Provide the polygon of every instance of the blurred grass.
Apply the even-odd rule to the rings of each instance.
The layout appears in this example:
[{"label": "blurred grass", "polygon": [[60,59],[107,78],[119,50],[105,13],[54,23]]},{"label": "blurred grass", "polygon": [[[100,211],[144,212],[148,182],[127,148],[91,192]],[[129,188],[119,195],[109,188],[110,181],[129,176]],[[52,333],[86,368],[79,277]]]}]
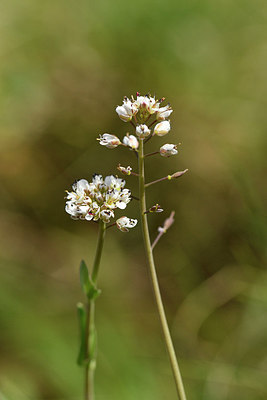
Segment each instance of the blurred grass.
[{"label": "blurred grass", "polygon": [[[72,222],[64,212],[64,192],[77,177],[90,178],[95,171],[105,174],[116,173],[116,163],[135,165],[136,160],[122,149],[110,151],[99,147],[95,139],[99,133],[110,132],[122,137],[128,128],[115,115],[114,109],[124,96],[138,91],[167,97],[174,109],[170,138],[157,138],[149,144],[151,152],[166,142],[182,142],[179,157],[168,160],[149,159],[148,180],[188,167],[191,172],[179,181],[152,187],[148,196],[150,203],[159,202],[167,212],[176,209],[176,223],[155,250],[161,287],[189,399],[194,400],[263,400],[267,397],[265,381],[267,367],[266,268],[266,176],[267,28],[267,6],[265,1],[178,1],[116,2],[32,1],[4,0],[0,6],[0,110],[1,241],[0,298],[1,355],[0,360],[0,400],[81,399],[82,372],[75,364],[78,348],[78,330],[74,304],[82,299],[78,283],[78,267],[81,258],[92,261],[95,243],[95,225]],[[103,292],[98,301],[97,323],[100,349],[97,373],[97,399],[150,399],[175,398],[172,377],[162,340],[145,263],[139,228],[125,236],[115,231],[107,237],[99,285]],[[151,218],[152,238],[165,216],[159,215]],[[128,212],[133,218],[139,214],[133,202]],[[136,194],[137,188],[134,178],[129,177],[128,184]]]}]

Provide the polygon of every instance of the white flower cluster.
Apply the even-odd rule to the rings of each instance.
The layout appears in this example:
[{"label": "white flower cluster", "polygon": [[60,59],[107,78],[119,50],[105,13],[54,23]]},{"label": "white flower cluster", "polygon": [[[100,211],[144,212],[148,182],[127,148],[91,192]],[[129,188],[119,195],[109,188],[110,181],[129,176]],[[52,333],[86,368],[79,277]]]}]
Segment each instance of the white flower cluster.
[{"label": "white flower cluster", "polygon": [[[67,192],[67,198],[65,210],[73,219],[92,220],[96,221],[100,219],[106,223],[110,222],[110,218],[114,218],[114,211],[116,208],[125,209],[131,198],[131,193],[129,189],[124,189],[125,181],[112,175],[103,179],[102,175],[95,174],[91,183],[84,179],[79,180],[72,185],[73,192]],[[116,221],[117,227],[123,232],[137,224],[137,220],[123,217],[122,223],[121,218]]]},{"label": "white flower cluster", "polygon": [[[125,122],[131,122],[135,127],[135,135],[129,135],[129,133],[123,138],[122,143],[117,136],[111,134],[105,133],[98,138],[101,145],[111,149],[121,145],[126,146],[135,151],[139,148],[139,140],[141,140],[155,135],[159,136],[163,136],[170,132],[171,127],[170,122],[168,119],[173,111],[170,105],[160,106],[165,99],[156,100],[156,98],[149,95],[143,96],[142,97],[138,92],[135,100],[132,95],[131,98],[125,97],[123,101],[122,105],[116,107],[116,111],[120,119]],[[168,148],[167,151],[160,149],[160,154],[165,157],[177,154],[177,146],[173,144],[167,144]],[[148,120],[153,113],[155,116],[155,121],[147,125]],[[152,132],[151,126],[155,124],[156,123]]]},{"label": "white flower cluster", "polygon": [[131,99],[125,97],[122,105],[116,107],[116,111],[120,119],[125,122],[129,122],[134,117],[137,124],[136,129],[136,133],[138,137],[143,138],[149,135],[151,131],[148,126],[144,123],[152,114],[156,114],[156,120],[160,122],[155,126],[153,134],[160,136],[167,134],[170,130],[170,122],[165,119],[170,116],[173,111],[170,105],[160,107],[162,102],[164,99],[157,100],[153,97],[149,95],[141,96],[138,92],[135,100],[132,96]]},{"label": "white flower cluster", "polygon": [[164,99],[156,100],[155,97],[149,96],[151,95],[141,96],[138,92],[135,100],[132,95],[131,99],[125,97],[121,106],[116,106],[116,111],[119,117],[125,122],[130,122],[135,115],[139,112],[140,114],[140,118],[143,119],[148,118],[152,114],[156,114],[156,120],[164,120],[170,116],[173,111],[169,105],[163,107],[159,107]]}]

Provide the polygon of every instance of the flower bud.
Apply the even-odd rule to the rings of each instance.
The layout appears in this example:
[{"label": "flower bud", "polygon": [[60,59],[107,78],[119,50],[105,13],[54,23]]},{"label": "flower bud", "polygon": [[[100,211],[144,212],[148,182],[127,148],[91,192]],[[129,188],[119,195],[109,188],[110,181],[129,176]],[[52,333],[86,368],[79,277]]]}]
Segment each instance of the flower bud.
[{"label": "flower bud", "polygon": [[138,148],[139,144],[138,139],[133,135],[129,135],[128,132],[126,136],[124,136],[123,141],[124,144],[134,150],[136,150]]},{"label": "flower bud", "polygon": [[173,111],[171,107],[168,105],[164,107],[158,109],[158,111],[156,115],[156,119],[160,121],[162,121],[169,117]]},{"label": "flower bud", "polygon": [[182,171],[179,171],[171,175],[168,176],[170,176],[170,180],[173,179],[174,179],[178,178],[183,175],[187,172],[188,172],[188,169],[186,169]]},{"label": "flower bud", "polygon": [[136,226],[137,222],[138,222],[137,219],[131,219],[125,216],[124,216],[120,218],[116,221],[116,224],[119,230],[121,230],[123,232],[127,232],[130,230],[127,228],[132,228]]},{"label": "flower bud", "polygon": [[166,233],[167,231],[171,226],[174,222],[174,217],[175,213],[173,210],[170,215],[164,222],[163,227],[159,227],[158,230],[158,232],[162,233]]},{"label": "flower bud", "polygon": [[177,145],[171,144],[166,144],[161,147],[160,148],[160,155],[164,157],[170,157],[170,156],[178,154]]},{"label": "flower bud", "polygon": [[138,136],[142,139],[148,136],[149,136],[149,135],[151,131],[147,126],[148,125],[143,124],[142,125],[138,125],[136,128],[136,132],[137,136]]},{"label": "flower bud", "polygon": [[154,130],[154,134],[158,135],[159,136],[163,136],[167,134],[170,130],[170,122],[168,121],[162,121],[155,126]]},{"label": "flower bud", "polygon": [[102,134],[104,135],[100,135],[100,137],[96,140],[99,140],[100,145],[102,145],[110,149],[111,149],[115,148],[121,144],[121,142],[117,136],[106,133]]}]

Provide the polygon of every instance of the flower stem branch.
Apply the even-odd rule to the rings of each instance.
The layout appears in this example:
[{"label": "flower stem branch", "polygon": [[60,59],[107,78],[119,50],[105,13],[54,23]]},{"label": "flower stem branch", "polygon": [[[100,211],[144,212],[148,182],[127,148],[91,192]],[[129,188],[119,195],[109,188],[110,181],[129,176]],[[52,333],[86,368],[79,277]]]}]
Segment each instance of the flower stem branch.
[{"label": "flower stem branch", "polygon": [[189,170],[187,169],[183,170],[185,171],[179,171],[171,175],[168,175],[164,177],[148,183],[144,185],[146,186],[144,187],[148,187],[152,185],[162,181],[175,179],[178,178],[183,175]]},{"label": "flower stem branch", "polygon": [[145,138],[144,144],[148,142],[154,135],[152,132],[146,139]]},{"label": "flower stem branch", "polygon": [[[86,326],[86,356],[85,377],[84,400],[94,400],[94,377],[96,365],[96,342],[95,319],[95,299],[89,299],[88,297],[87,303]],[[95,285],[98,275],[100,263],[104,241],[106,228],[106,224],[101,220],[99,224],[99,229],[97,247],[93,266],[92,273],[92,280]]]},{"label": "flower stem branch", "polygon": [[173,223],[174,221],[174,217],[175,213],[176,212],[172,211],[169,218],[166,219],[164,223],[164,226],[159,228],[158,229],[159,232],[151,247],[152,249],[153,250],[156,245],[159,241],[162,235],[165,234],[170,227]]},{"label": "flower stem branch", "polygon": [[186,400],[186,397],[184,389],[183,383],[178,364],[167,321],[162,300],[159,286],[157,276],[151,245],[149,231],[148,227],[147,216],[145,213],[146,209],[145,186],[144,163],[144,145],[143,140],[140,140],[139,153],[139,180],[140,202],[140,207],[142,224],[144,241],[147,256],[148,260],[149,268],[154,294],[162,328],[165,342],[170,360],[176,386],[178,397],[181,400]]},{"label": "flower stem branch", "polygon": [[131,194],[131,198],[138,201],[141,200],[139,198]]},{"label": "flower stem branch", "polygon": [[158,120],[155,120],[149,124],[148,127],[149,128],[153,126],[157,121]]},{"label": "flower stem branch", "polygon": [[144,157],[147,157],[161,153],[158,151],[154,151],[156,152],[152,152],[144,155]]},{"label": "flower stem branch", "polygon": [[116,226],[116,222],[114,223],[113,223],[107,226],[106,229],[108,229],[114,226]]}]

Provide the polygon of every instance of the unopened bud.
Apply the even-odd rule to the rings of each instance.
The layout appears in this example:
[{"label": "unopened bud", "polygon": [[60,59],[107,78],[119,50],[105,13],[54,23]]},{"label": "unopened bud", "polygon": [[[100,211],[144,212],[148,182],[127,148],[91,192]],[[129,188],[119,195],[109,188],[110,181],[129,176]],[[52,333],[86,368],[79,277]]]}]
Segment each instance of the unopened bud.
[{"label": "unopened bud", "polygon": [[178,153],[177,146],[178,145],[172,144],[166,144],[160,147],[160,155],[164,157],[169,157]]},{"label": "unopened bud", "polygon": [[129,135],[128,132],[126,136],[124,136],[123,140],[123,144],[129,147],[134,150],[136,150],[138,148],[139,144],[139,142],[135,135]]},{"label": "unopened bud", "polygon": [[158,230],[159,232],[166,233],[166,232],[171,226],[174,222],[174,217],[175,213],[173,210],[170,215],[164,222],[163,227],[159,227]]},{"label": "unopened bud", "polygon": [[163,136],[167,134],[170,130],[171,129],[169,121],[164,120],[156,125],[154,129],[154,133],[152,134],[155,134],[159,136]]},{"label": "unopened bud", "polygon": [[188,169],[183,170],[185,171],[179,171],[173,174],[172,174],[170,179],[173,179],[178,178],[187,172],[188,172]]},{"label": "unopened bud", "polygon": [[151,131],[147,126],[148,125],[143,124],[136,126],[136,133],[139,138],[144,138],[148,136],[149,136],[149,135]]}]

